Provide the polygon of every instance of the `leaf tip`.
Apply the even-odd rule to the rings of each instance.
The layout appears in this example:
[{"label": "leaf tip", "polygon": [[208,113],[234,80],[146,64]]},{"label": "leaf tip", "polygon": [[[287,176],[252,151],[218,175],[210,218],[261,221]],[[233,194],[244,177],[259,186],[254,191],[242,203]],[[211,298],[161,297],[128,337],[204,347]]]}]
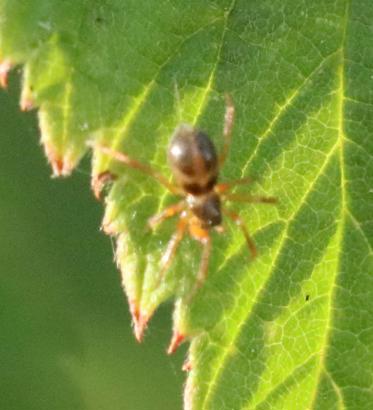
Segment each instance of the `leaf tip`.
[{"label": "leaf tip", "polygon": [[63,156],[59,155],[49,144],[44,144],[45,152],[49,163],[50,163],[53,172],[52,177],[69,176],[71,173],[75,165],[72,161],[70,161],[67,155]]},{"label": "leaf tip", "polygon": [[114,223],[111,222],[106,220],[107,218],[104,217],[104,219],[101,225],[101,228],[100,228],[106,235],[111,236],[116,236],[117,234],[118,233]]},{"label": "leaf tip", "polygon": [[130,310],[133,322],[134,329],[134,333],[136,340],[140,343],[142,342],[147,325],[150,318],[148,315],[144,315],[141,311],[137,304],[137,303],[132,301],[131,303],[130,301]]},{"label": "leaf tip", "polygon": [[174,331],[172,338],[167,350],[167,354],[170,355],[176,352],[176,351],[180,345],[185,339],[185,335],[182,334],[177,331]]},{"label": "leaf tip", "polygon": [[183,364],[182,369],[182,370],[186,372],[190,372],[191,371],[193,367],[191,362],[189,358],[187,358]]},{"label": "leaf tip", "polygon": [[0,63],[0,86],[5,89],[7,88],[8,84],[8,74],[12,67],[12,65],[10,61],[9,60],[5,60]]},{"label": "leaf tip", "polygon": [[20,102],[20,110],[24,112],[30,111],[35,108],[34,102],[32,99],[28,98],[22,98]]}]

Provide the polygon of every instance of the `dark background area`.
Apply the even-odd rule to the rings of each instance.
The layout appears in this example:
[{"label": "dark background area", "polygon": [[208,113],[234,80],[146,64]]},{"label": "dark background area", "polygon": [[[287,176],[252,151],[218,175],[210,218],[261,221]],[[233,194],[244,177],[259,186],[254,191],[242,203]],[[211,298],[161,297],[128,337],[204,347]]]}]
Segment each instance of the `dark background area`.
[{"label": "dark background area", "polygon": [[18,108],[19,88],[18,74],[13,74],[8,91],[0,91],[0,273],[1,277],[0,296],[0,408],[4,410],[82,409],[103,410],[181,409],[183,374],[180,370],[185,352],[185,346],[173,357],[166,356],[165,351],[171,332],[171,304],[160,309],[151,323],[142,346],[136,343],[133,337],[127,303],[120,286],[119,274],[113,262],[112,241],[98,230],[103,212],[102,204],[96,202],[89,188],[89,158],[85,159],[73,176],[66,179],[50,179],[51,172],[40,146],[36,113],[21,113]]}]

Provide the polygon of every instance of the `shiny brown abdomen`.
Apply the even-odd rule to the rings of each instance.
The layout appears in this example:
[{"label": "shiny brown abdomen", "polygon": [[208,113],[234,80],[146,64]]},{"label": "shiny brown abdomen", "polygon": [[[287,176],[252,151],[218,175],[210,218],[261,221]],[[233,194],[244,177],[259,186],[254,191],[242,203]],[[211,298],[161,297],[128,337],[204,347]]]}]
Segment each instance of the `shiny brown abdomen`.
[{"label": "shiny brown abdomen", "polygon": [[212,190],[217,181],[218,173],[218,159],[214,145],[207,135],[189,125],[183,124],[176,129],[171,141],[168,152],[168,159],[177,183],[182,187],[185,192],[194,195],[206,194]]}]

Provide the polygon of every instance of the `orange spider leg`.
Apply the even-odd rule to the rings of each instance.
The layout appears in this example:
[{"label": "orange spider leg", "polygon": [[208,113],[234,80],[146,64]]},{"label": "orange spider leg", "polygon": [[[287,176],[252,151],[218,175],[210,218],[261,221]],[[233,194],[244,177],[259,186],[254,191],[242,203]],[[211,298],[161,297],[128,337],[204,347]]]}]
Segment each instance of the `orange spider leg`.
[{"label": "orange spider leg", "polygon": [[225,192],[230,190],[234,187],[238,185],[247,185],[254,182],[255,181],[253,178],[249,177],[245,177],[243,178],[224,183],[220,183],[215,186],[215,191],[219,193],[225,193]]},{"label": "orange spider leg", "polygon": [[194,296],[197,291],[203,284],[207,278],[209,261],[212,245],[211,237],[209,235],[207,230],[203,240],[200,240],[203,246],[200,264],[196,279],[195,284],[192,290],[187,297],[187,302],[189,302]]},{"label": "orange spider leg", "polygon": [[185,202],[184,200],[165,208],[164,210],[159,213],[152,216],[148,221],[148,225],[149,225],[151,229],[154,229],[157,225],[161,223],[165,220],[176,215],[181,212],[185,209]]},{"label": "orange spider leg", "polygon": [[101,194],[105,186],[116,179],[116,176],[111,173],[111,172],[107,170],[108,171],[104,171],[97,175],[92,177],[91,183],[91,187],[97,200],[101,200]]},{"label": "orange spider leg", "polygon": [[207,276],[208,270],[208,266],[209,258],[211,250],[211,239],[209,234],[209,230],[205,228],[201,225],[201,221],[196,217],[192,216],[188,222],[189,232],[190,236],[201,243],[203,247],[200,264],[196,279],[195,285],[192,291],[188,296],[188,300],[192,299],[197,290],[201,287],[205,280]]},{"label": "orange spider leg", "polygon": [[116,151],[110,148],[100,144],[91,141],[88,145],[115,159],[115,160],[132,168],[137,169],[150,176],[154,178],[161,184],[166,187],[169,191],[177,195],[181,193],[180,189],[168,181],[168,180],[165,176],[148,165],[141,163],[138,161],[121,152]]},{"label": "orange spider leg", "polygon": [[209,259],[211,251],[212,243],[210,236],[207,236],[203,243],[203,248],[202,252],[200,265],[196,281],[195,290],[202,286],[205,281],[207,277],[208,271],[208,267]]},{"label": "orange spider leg", "polygon": [[183,237],[185,233],[188,223],[188,221],[186,217],[182,215],[179,220],[177,225],[176,230],[168,243],[167,248],[161,259],[161,268],[158,281],[157,287],[158,287],[171,263],[176,252],[177,248]]},{"label": "orange spider leg", "polygon": [[255,196],[244,194],[233,194],[229,193],[224,195],[224,198],[230,201],[245,202],[252,203],[256,203],[273,204],[277,203],[277,198],[273,197]]},{"label": "orange spider leg", "polygon": [[257,253],[256,246],[250,235],[246,226],[241,217],[237,214],[231,211],[224,209],[223,212],[238,225],[241,229],[243,233],[247,243],[248,247],[253,258],[257,257]]},{"label": "orange spider leg", "polygon": [[231,142],[232,132],[234,121],[234,116],[235,110],[232,99],[230,95],[226,94],[226,108],[224,120],[224,128],[223,130],[224,142],[222,150],[219,156],[219,166],[222,167],[226,159],[229,149]]}]

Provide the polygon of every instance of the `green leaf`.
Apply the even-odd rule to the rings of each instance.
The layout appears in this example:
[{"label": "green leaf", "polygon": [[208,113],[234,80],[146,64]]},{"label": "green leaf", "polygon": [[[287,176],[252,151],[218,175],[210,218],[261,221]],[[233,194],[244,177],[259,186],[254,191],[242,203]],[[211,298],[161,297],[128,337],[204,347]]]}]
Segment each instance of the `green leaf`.
[{"label": "green leaf", "polygon": [[245,1],[114,1],[0,1],[0,51],[3,73],[13,64],[24,64],[24,82],[21,103],[22,108],[39,107],[42,142],[56,175],[68,175],[87,150],[86,140],[125,153],[170,177],[167,161],[167,144],[176,126],[183,121],[204,129],[221,148],[225,93],[232,95],[237,113],[230,155],[220,177],[225,181],[251,175],[259,181],[248,189],[254,194],[277,196],[278,207],[229,204],[240,213],[257,243],[258,257],[252,260],[240,230],[227,222],[225,234],[212,233],[213,245],[207,282],[190,298],[201,254],[200,244],[186,237],[165,277],[160,280],[160,259],[175,228],[175,220],[167,221],[152,234],[147,228],[147,218],[178,200],[162,186],[137,170],[127,168],[94,145],[93,184],[97,191],[104,176],[115,176],[106,199],[104,230],[117,238],[117,258],[139,339],[147,321],[160,303],[170,298],[175,300],[174,336],[191,339],[185,397],[185,409],[365,409],[373,407],[373,250],[373,202],[372,198],[373,164],[373,91],[373,4],[369,0],[327,2],[319,0],[308,2],[269,0],[256,3]]}]

